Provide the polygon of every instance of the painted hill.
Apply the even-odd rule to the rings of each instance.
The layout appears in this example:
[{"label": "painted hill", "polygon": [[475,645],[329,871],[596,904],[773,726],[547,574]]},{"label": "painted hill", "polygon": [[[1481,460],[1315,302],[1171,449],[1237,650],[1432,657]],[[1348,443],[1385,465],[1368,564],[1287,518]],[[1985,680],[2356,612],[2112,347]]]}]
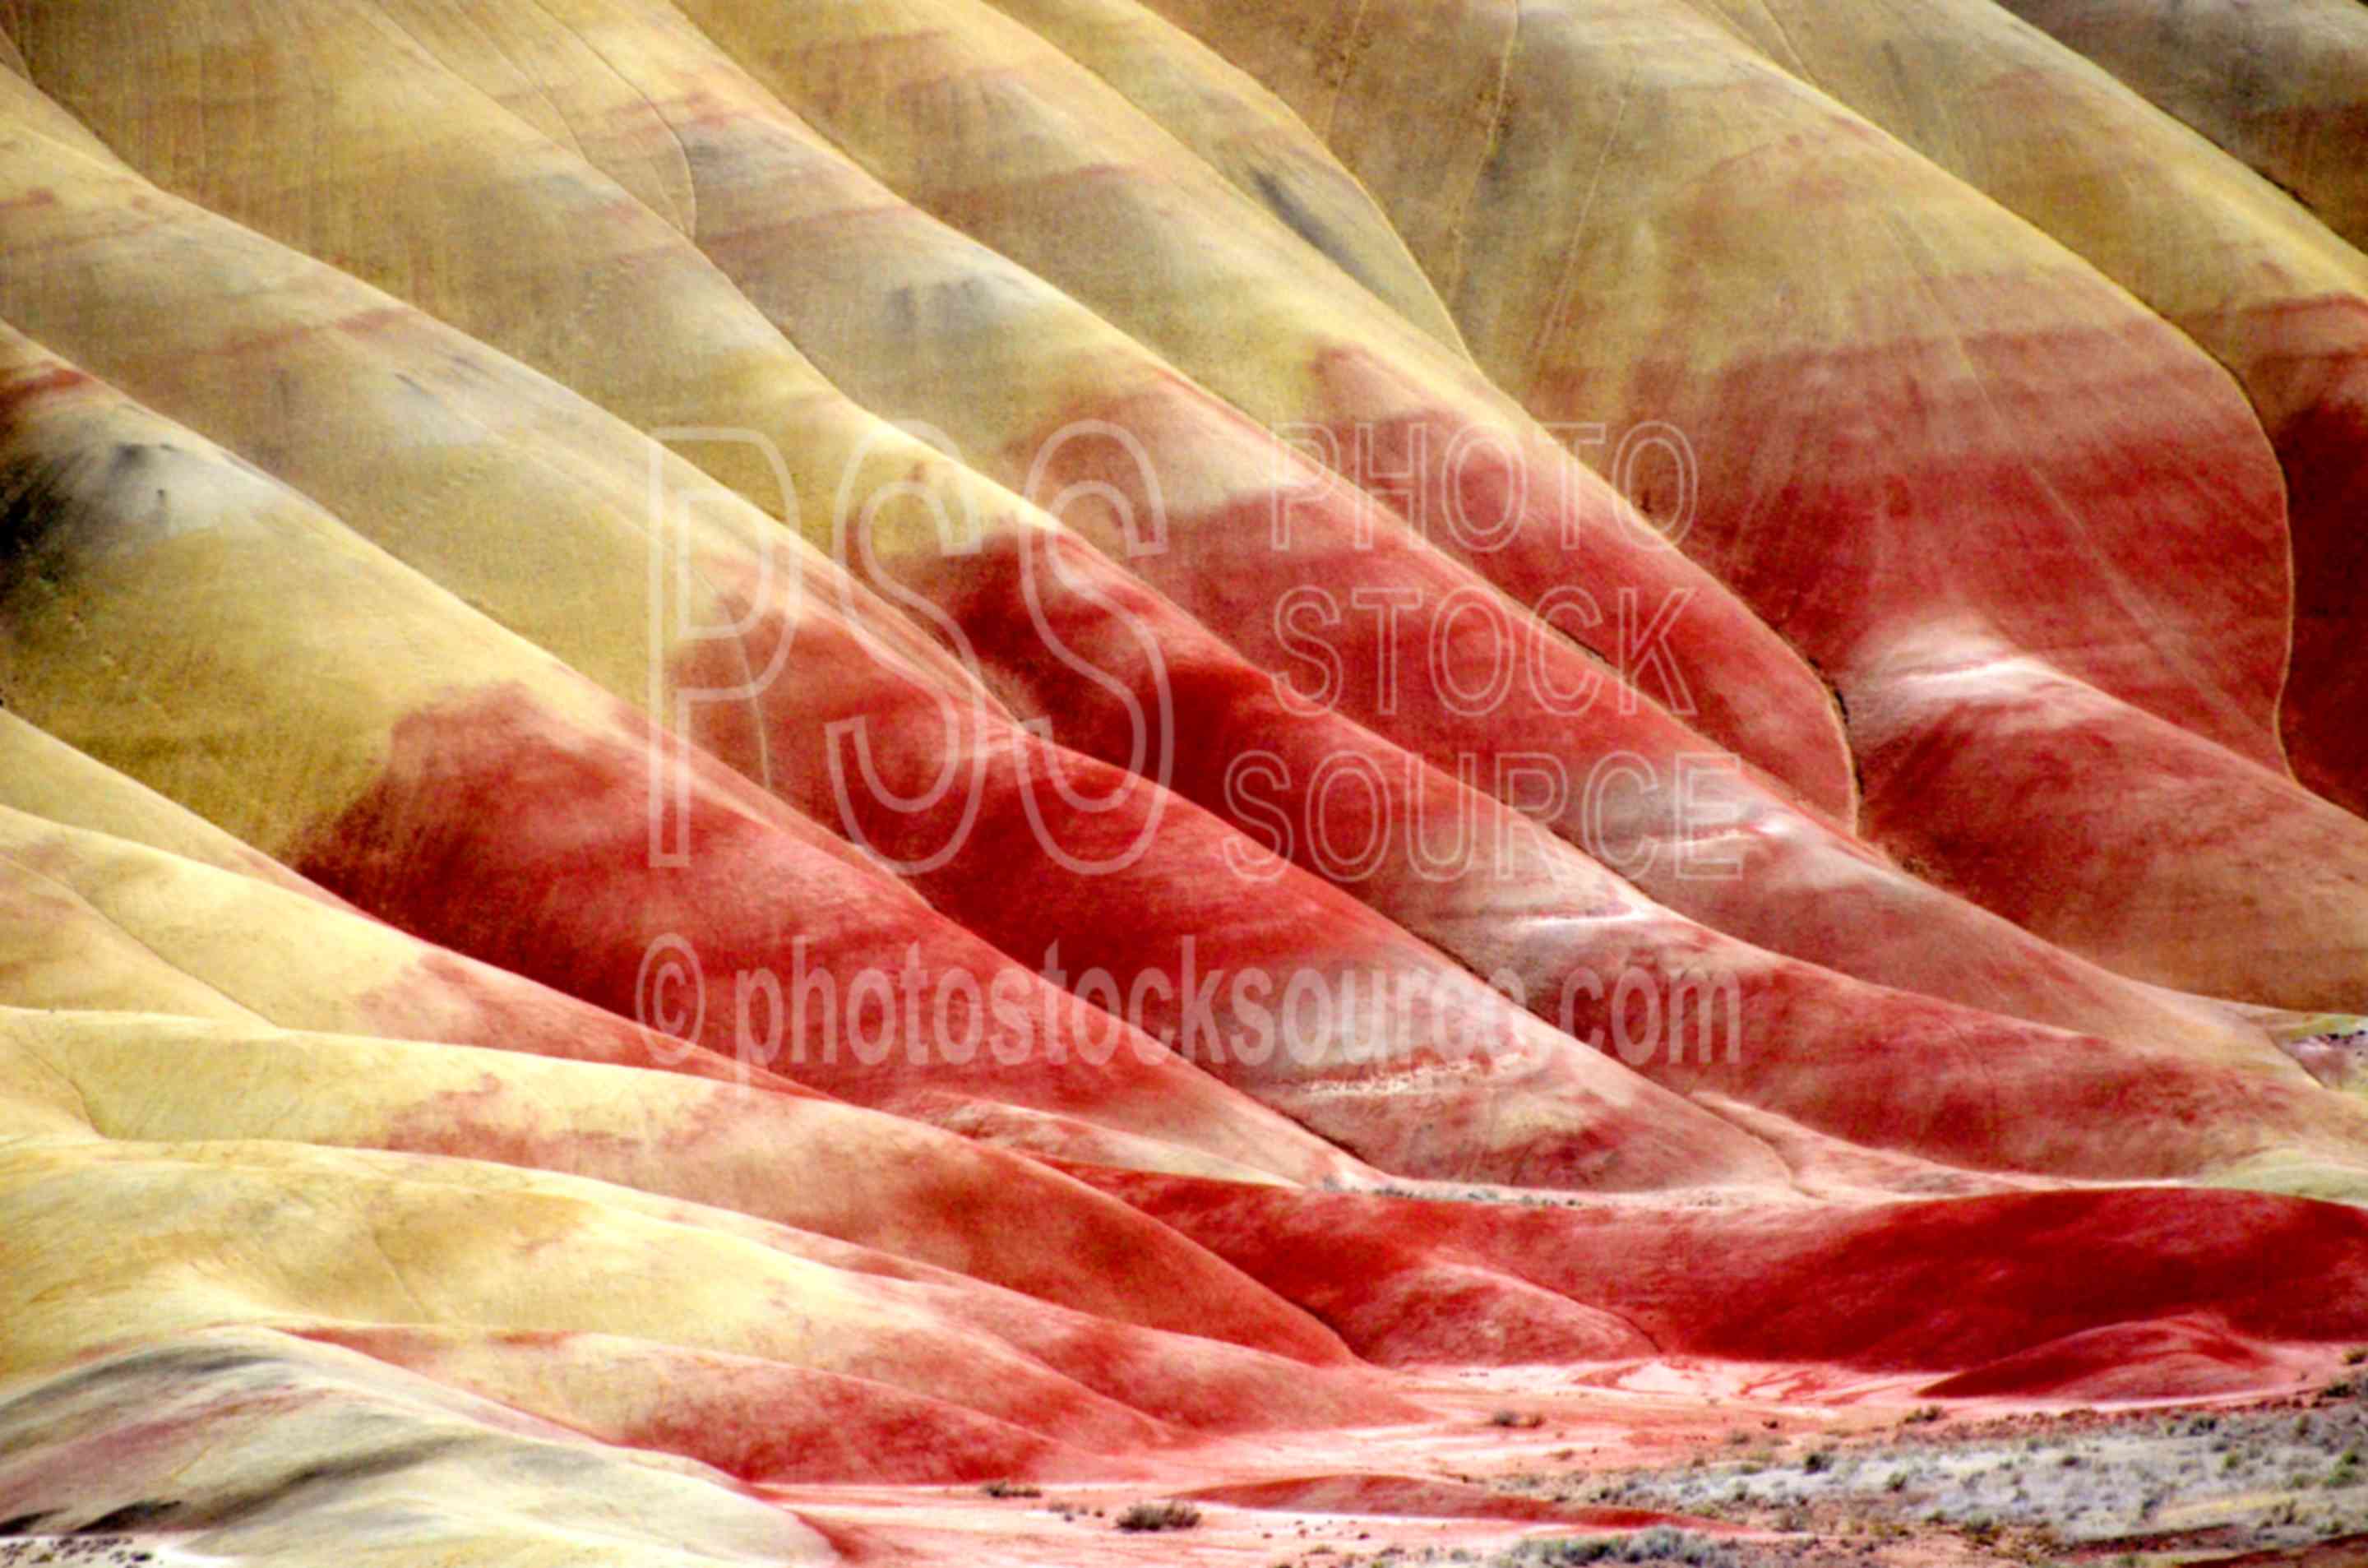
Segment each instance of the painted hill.
[{"label": "painted hill", "polygon": [[[1385,1517],[1442,1549],[1666,1520],[1485,1500],[1462,1471],[1505,1388],[1573,1428],[1698,1434],[1771,1400],[1824,1415],[1936,1398],[1982,1409],[2290,1391],[2368,1338],[2368,25],[2358,6],[1848,0],[0,0],[0,1564],[63,1539],[176,1562],[1248,1562],[1280,1510]],[[1201,1533],[1138,1540],[1091,1508],[1190,1493],[1213,1516]],[[1087,1499],[1048,1514],[983,1500],[988,1481]]]}]

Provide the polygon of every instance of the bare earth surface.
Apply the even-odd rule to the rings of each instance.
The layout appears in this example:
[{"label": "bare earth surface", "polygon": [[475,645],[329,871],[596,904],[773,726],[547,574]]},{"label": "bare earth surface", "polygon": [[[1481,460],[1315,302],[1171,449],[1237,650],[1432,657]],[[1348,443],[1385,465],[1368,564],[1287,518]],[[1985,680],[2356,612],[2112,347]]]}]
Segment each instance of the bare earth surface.
[{"label": "bare earth surface", "polygon": [[0,0],[0,1567],[718,1568],[746,1564],[2080,1564],[2368,1565],[2368,7],[2305,0]]}]

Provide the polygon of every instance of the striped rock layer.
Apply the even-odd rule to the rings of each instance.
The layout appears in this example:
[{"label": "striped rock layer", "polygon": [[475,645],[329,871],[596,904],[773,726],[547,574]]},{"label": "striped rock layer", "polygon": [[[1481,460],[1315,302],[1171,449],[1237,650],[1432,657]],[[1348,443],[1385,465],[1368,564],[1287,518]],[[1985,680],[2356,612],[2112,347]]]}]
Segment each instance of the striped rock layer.
[{"label": "striped rock layer", "polygon": [[[1645,1419],[1587,1391],[1737,1388],[2011,1405],[2284,1391],[2368,1337],[2368,14],[2355,6],[1858,0],[0,0],[0,1544],[122,1537],[160,1562],[607,1564],[1233,1560],[1232,1511],[1373,1514],[1495,1540],[1654,1518],[1525,1506],[1404,1471],[1410,1448],[1472,1444],[1467,1374],[1537,1380],[1570,1420]],[[977,1502],[987,1481],[1192,1495],[1220,1530],[1139,1546]],[[1725,1421],[1705,1394],[1653,1419]]]}]

